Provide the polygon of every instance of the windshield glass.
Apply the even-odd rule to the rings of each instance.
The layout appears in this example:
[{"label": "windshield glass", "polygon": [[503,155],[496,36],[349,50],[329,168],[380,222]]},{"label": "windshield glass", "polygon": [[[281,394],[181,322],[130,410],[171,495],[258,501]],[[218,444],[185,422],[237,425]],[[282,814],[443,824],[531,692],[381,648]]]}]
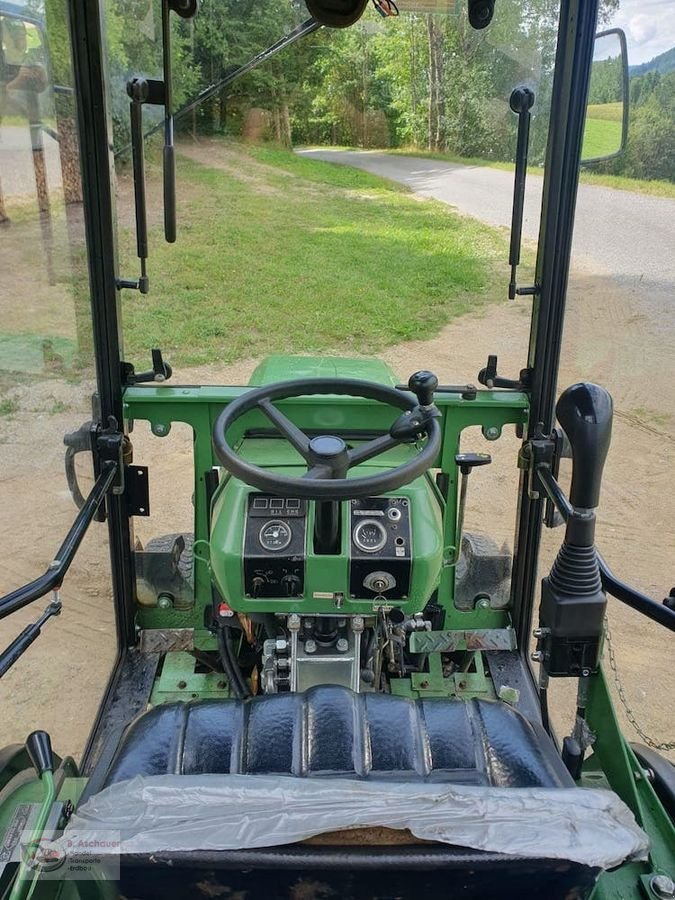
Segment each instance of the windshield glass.
[{"label": "windshield glass", "polygon": [[[372,3],[357,26],[342,30],[323,28],[272,55],[251,72],[228,82],[234,72],[309,18],[303,3],[221,3],[205,0],[193,22],[172,17],[178,173],[178,241],[174,247],[163,242],[161,219],[161,107],[144,105],[144,131],[158,130],[146,142],[151,292],[144,298],[126,291],[123,300],[126,355],[141,364],[158,345],[178,370],[198,364],[234,363],[272,351],[368,354],[413,338],[430,338],[460,315],[479,311],[498,324],[470,361],[456,363],[455,377],[472,379],[489,352],[514,353],[514,368],[520,368],[526,351],[530,300],[519,301],[523,313],[516,341],[504,342],[498,317],[508,289],[508,245],[503,233],[464,218],[464,212],[497,226],[510,225],[517,118],[508,105],[512,88],[523,85],[535,92],[529,160],[544,163],[558,12],[557,4],[498,3],[491,27],[478,31],[470,26],[464,4],[399,3],[400,16],[383,16]],[[110,3],[108,25],[123,278],[138,277],[130,154],[130,117],[126,83],[133,76],[157,77],[161,70],[161,18],[157,5],[132,6]],[[537,237],[541,187],[539,177],[528,191],[525,224],[526,238]],[[451,202],[461,214],[433,202],[421,204],[407,191],[443,201],[450,178],[460,189]],[[533,244],[527,244],[522,257],[524,283],[532,281]],[[323,164],[325,160],[360,167],[348,169]]]}]

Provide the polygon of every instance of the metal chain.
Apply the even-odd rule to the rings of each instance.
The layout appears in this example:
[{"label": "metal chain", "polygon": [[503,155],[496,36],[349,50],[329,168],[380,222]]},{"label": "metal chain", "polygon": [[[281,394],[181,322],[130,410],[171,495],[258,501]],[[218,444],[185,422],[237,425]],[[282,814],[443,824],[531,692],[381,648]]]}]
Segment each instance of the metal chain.
[{"label": "metal chain", "polygon": [[609,663],[613,673],[613,677],[619,698],[625,710],[627,718],[636,732],[648,746],[656,750],[663,751],[671,751],[675,750],[675,741],[658,742],[647,735],[636,719],[635,715],[627,700],[623,686],[618,671],[615,653],[612,642],[611,633],[608,620],[605,617],[605,637],[608,650]]}]

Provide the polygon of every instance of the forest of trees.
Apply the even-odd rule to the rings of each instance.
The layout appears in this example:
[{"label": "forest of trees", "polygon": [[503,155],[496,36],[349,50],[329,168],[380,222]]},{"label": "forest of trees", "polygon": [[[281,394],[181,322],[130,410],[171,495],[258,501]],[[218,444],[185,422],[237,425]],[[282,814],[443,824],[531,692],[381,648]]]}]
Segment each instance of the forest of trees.
[{"label": "forest of trees", "polygon": [[[543,163],[557,28],[558,0],[502,0],[489,29],[477,32],[470,28],[463,3],[446,15],[407,14],[382,20],[371,6],[357,26],[341,31],[322,29],[271,59],[179,121],[180,130],[270,139],[283,144],[334,144],[369,147],[409,147],[488,159],[511,160],[514,154],[516,118],[507,104],[512,87],[525,83],[536,91],[530,158],[532,163]],[[198,19],[188,22],[174,16],[175,99],[178,106],[268,46],[308,17],[303,0],[202,0]],[[637,68],[630,81],[631,113],[627,154],[604,166],[610,172],[644,178],[675,179],[675,70],[664,71],[665,63],[653,69]],[[160,75],[159,0],[107,0],[109,66],[113,87],[113,117],[116,149],[128,146],[129,114],[125,83],[132,74]],[[46,0],[46,18],[53,75],[65,81],[68,61],[65,26],[62,0]],[[606,64],[606,78],[593,75],[591,103],[608,103],[620,79],[617,59]],[[601,25],[609,21],[621,0],[602,0]],[[67,98],[58,101],[63,107],[73,102]],[[153,111],[148,109],[146,119],[151,123]]]},{"label": "forest of trees", "polygon": [[[469,27],[464,9],[454,15],[410,15],[381,20],[371,8],[358,26],[344,31],[320,31],[237,84],[201,112],[199,126],[230,134],[243,132],[248,108],[255,106],[269,111],[271,136],[286,143],[325,143],[371,147],[409,146],[496,159],[510,158],[515,141],[515,117],[508,108],[509,93],[516,84],[529,83],[537,91],[540,127],[534,126],[534,156],[542,155],[556,31],[557,0],[527,0],[522,3],[503,3],[490,29],[479,33]],[[233,66],[277,39],[284,25],[289,28],[303,16],[299,3],[293,11],[288,0],[265,0],[256,4],[234,0],[205,0],[198,21],[192,30],[194,61],[206,82],[215,81]]]},{"label": "forest of trees", "polygon": [[[184,127],[235,135],[246,132],[247,115],[252,108],[266,110],[268,137],[285,144],[320,143],[373,147],[412,147],[487,159],[512,160],[515,144],[515,118],[508,106],[509,93],[516,84],[527,83],[537,92],[530,158],[534,163],[543,163],[557,25],[557,0],[524,0],[502,3],[490,28],[480,33],[470,29],[465,12],[434,16],[414,14],[383,20],[371,9],[358,26],[339,32],[322,30],[273,59],[205,105]],[[230,69],[254,55],[304,18],[304,4],[299,0],[202,0],[201,14],[195,25],[179,23],[185,97],[203,85],[216,82]],[[637,177],[675,180],[675,73],[656,70],[634,75],[630,82],[631,111],[627,154],[605,166],[606,171]],[[600,22],[607,22],[618,7],[619,0],[604,0]],[[109,0],[120,16],[128,4]],[[596,94],[590,102],[610,102]]]}]

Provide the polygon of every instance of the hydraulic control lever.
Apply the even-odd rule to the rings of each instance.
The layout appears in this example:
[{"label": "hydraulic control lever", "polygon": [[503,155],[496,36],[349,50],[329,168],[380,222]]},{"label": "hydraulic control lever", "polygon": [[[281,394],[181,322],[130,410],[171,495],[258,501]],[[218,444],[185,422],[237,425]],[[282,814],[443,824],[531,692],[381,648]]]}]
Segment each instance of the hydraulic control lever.
[{"label": "hydraulic control lever", "polygon": [[390,429],[390,436],[401,442],[414,442],[427,425],[431,419],[440,417],[441,414],[434,402],[434,394],[439,385],[437,376],[432,372],[425,370],[421,370],[410,376],[407,388],[417,396],[418,406],[414,409],[403,413],[393,424]]},{"label": "hydraulic control lever", "polygon": [[606,601],[595,543],[595,510],[599,501],[602,474],[610,442],[613,410],[612,399],[605,389],[595,384],[579,383],[569,388],[561,395],[556,408],[557,417],[568,438],[572,453],[573,469],[570,503],[566,506],[567,525],[563,544],[548,576],[542,581],[542,600],[540,608],[537,651],[533,657],[541,663],[546,674],[552,676],[586,676],[597,670],[606,606]]},{"label": "hydraulic control lever", "polygon": [[596,508],[599,502],[602,474],[611,439],[613,409],[611,396],[603,387],[589,383],[579,383],[569,388],[561,395],[556,408],[557,418],[568,439],[572,454],[573,465],[570,501],[575,509],[587,510]]},{"label": "hydraulic control lever", "polygon": [[490,464],[493,460],[489,454],[475,453],[460,453],[455,456],[455,463],[461,474],[460,494],[455,534],[455,548],[453,556],[447,565],[452,566],[456,565],[460,558],[461,554],[463,526],[465,513],[469,477],[474,468]]},{"label": "hydraulic control lever", "polygon": [[[25,847],[35,849],[40,847],[56,797],[56,787],[54,779],[56,764],[49,735],[46,731],[34,731],[26,738],[25,747],[41,785],[43,795],[36,821],[32,827],[30,838]],[[35,868],[34,860],[27,854],[23,856],[9,894],[9,900],[25,900],[33,895],[39,870]]]}]

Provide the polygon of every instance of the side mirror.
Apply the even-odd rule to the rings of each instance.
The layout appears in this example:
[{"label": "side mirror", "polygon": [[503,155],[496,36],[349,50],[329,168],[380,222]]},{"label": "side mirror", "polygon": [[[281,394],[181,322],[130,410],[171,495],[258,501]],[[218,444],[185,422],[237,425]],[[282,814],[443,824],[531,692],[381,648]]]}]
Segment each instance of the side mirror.
[{"label": "side mirror", "polygon": [[313,18],[323,25],[336,28],[344,28],[352,25],[363,15],[369,0],[305,0],[306,7]]},{"label": "side mirror", "polygon": [[625,149],[628,132],[629,100],[629,80],[626,37],[621,29],[615,28],[596,34],[582,151],[582,165],[588,165],[612,159],[622,154]]}]

